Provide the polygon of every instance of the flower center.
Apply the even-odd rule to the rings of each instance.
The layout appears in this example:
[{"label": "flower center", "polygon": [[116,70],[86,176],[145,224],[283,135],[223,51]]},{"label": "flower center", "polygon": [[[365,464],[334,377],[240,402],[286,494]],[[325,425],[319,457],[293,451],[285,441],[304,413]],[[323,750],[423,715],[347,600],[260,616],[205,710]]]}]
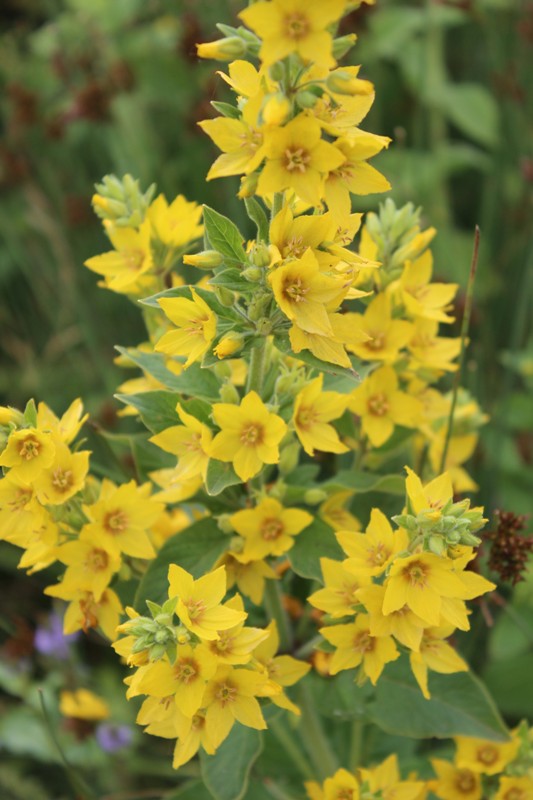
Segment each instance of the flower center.
[{"label": "flower center", "polygon": [[253,422],[242,428],[240,439],[241,443],[246,446],[254,446],[262,443],[264,436],[264,428],[259,424]]},{"label": "flower center", "polygon": [[504,795],[504,800],[526,800],[527,795],[523,790],[518,787],[513,787],[507,791]]},{"label": "flower center", "polygon": [[288,301],[294,303],[300,303],[305,301],[305,297],[309,290],[309,287],[304,284],[300,278],[296,278],[285,284],[283,289],[283,293]]},{"label": "flower center", "polygon": [[354,790],[347,787],[343,787],[338,790],[336,796],[335,800],[354,800]]},{"label": "flower center", "polygon": [[142,250],[138,249],[130,249],[128,250],[122,251],[123,260],[126,268],[132,271],[138,271],[142,266],[144,259],[144,254]]},{"label": "flower center", "polygon": [[367,561],[370,565],[375,566],[382,566],[386,562],[390,555],[390,551],[386,549],[383,543],[379,542],[376,546],[368,550],[368,556]]},{"label": "flower center", "polygon": [[41,444],[35,436],[29,434],[21,443],[19,447],[19,455],[23,460],[29,461],[39,456]]},{"label": "flower center", "polygon": [[194,731],[198,731],[203,729],[205,725],[205,717],[201,714],[195,714],[192,719],[191,726]]},{"label": "flower center", "polygon": [[73,478],[73,474],[71,470],[65,470],[58,468],[52,472],[52,484],[57,491],[61,493],[68,491],[72,486],[74,482]]},{"label": "flower center", "polygon": [[285,159],[285,169],[290,172],[296,172],[305,173],[309,164],[311,157],[308,151],[301,147],[299,148],[287,148],[284,153]]},{"label": "flower center", "polygon": [[284,250],[284,256],[287,257],[291,256],[294,258],[300,258],[304,254],[307,247],[304,242],[302,236],[297,237],[293,237],[287,241]]},{"label": "flower center", "polygon": [[370,341],[366,342],[366,346],[371,350],[375,351],[382,350],[385,345],[385,335],[382,331],[378,333],[373,335],[372,339]]},{"label": "flower center", "polygon": [[370,635],[368,631],[358,631],[355,636],[353,642],[353,649],[359,652],[363,653],[372,652],[375,646],[375,639]]},{"label": "flower center", "polygon": [[489,766],[494,764],[498,758],[498,750],[494,747],[490,745],[486,745],[478,749],[477,754],[477,759],[482,763]]},{"label": "flower center", "polygon": [[260,527],[260,532],[263,539],[269,541],[277,540],[284,532],[284,526],[281,520],[274,518],[267,518],[262,523]]},{"label": "flower center", "polygon": [[237,695],[237,688],[225,683],[220,685],[216,693],[216,698],[220,703],[224,707],[230,703],[235,702]]},{"label": "flower center", "polygon": [[184,684],[189,684],[197,677],[199,672],[197,663],[191,658],[182,658],[176,662],[174,669],[174,673],[177,681]]},{"label": "flower center", "polygon": [[219,639],[212,642],[211,645],[212,650],[216,653],[224,653],[231,649],[233,638],[228,631],[223,631],[219,633]]},{"label": "flower center", "polygon": [[296,422],[298,427],[302,428],[303,430],[307,430],[317,421],[317,416],[315,410],[311,407],[301,407],[298,412]]},{"label": "flower center", "polygon": [[379,393],[374,395],[368,399],[367,404],[368,411],[375,416],[381,417],[386,415],[389,409],[388,400],[387,396],[383,393]]},{"label": "flower center", "polygon": [[428,570],[426,566],[422,562],[416,561],[404,568],[403,573],[405,577],[412,586],[416,586],[422,588],[426,585],[426,581]]},{"label": "flower center", "polygon": [[187,609],[189,616],[192,621],[198,620],[206,610],[205,603],[201,600],[195,600],[191,599],[184,603]]},{"label": "flower center", "polygon": [[465,793],[469,793],[474,790],[476,785],[476,781],[474,776],[470,770],[462,769],[458,770],[455,781],[455,786],[459,792]]},{"label": "flower center", "polygon": [[297,41],[305,37],[310,32],[310,25],[309,20],[305,15],[295,12],[286,16],[284,21],[285,25],[285,32],[288,37]]},{"label": "flower center", "polygon": [[95,548],[89,552],[87,559],[87,565],[91,571],[96,572],[104,571],[108,567],[109,561],[109,557],[106,551],[99,548]]},{"label": "flower center", "polygon": [[15,498],[8,503],[9,507],[12,512],[19,512],[23,510],[27,504],[31,501],[32,497],[32,489],[18,489],[16,493]]},{"label": "flower center", "polygon": [[123,532],[128,526],[128,518],[126,514],[123,510],[117,509],[107,513],[104,517],[103,526],[109,533],[114,535]]}]

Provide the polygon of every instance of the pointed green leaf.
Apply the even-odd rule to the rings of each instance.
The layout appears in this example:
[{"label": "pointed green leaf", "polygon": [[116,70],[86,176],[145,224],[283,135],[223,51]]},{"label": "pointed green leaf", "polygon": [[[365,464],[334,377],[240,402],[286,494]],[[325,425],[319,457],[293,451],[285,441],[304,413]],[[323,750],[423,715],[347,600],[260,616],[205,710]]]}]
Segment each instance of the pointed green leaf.
[{"label": "pointed green leaf", "polygon": [[299,575],[306,578],[310,578],[322,581],[322,574],[320,564],[320,557],[326,557],[342,561],[344,554],[336,539],[333,529],[320,519],[316,519],[296,537],[294,545],[287,554],[293,570]]},{"label": "pointed green leaf", "polygon": [[202,750],[200,757],[202,775],[206,786],[215,800],[241,800],[245,795],[248,788],[250,771],[254,763],[260,754],[263,746],[262,737],[260,732],[236,723],[227,738],[212,756],[208,756]]},{"label": "pointed green leaf", "polygon": [[126,405],[131,405],[138,411],[146,427],[153,433],[158,433],[174,425],[180,424],[179,418],[176,412],[176,405],[180,398],[178,394],[172,392],[162,391],[151,391],[132,395],[116,394],[115,398]]},{"label": "pointed green leaf", "polygon": [[222,254],[227,265],[242,265],[248,260],[243,245],[244,238],[234,223],[229,219],[207,206],[204,206],[204,213],[203,215],[206,233],[212,248]]},{"label": "pointed green leaf", "polygon": [[206,478],[206,487],[207,493],[211,496],[215,496],[219,494],[228,487],[240,484],[242,484],[242,480],[237,476],[231,464],[222,462],[211,458],[208,463]]}]

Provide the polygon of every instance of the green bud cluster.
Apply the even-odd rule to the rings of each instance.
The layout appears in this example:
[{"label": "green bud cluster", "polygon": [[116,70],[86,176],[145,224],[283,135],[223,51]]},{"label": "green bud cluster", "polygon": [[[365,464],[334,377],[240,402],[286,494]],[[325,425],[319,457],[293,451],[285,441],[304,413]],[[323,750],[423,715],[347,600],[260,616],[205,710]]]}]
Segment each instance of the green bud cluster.
[{"label": "green bud cluster", "polygon": [[438,518],[434,519],[434,509],[429,508],[423,510],[417,515],[406,513],[391,517],[397,525],[407,530],[413,540],[422,538],[424,545],[424,549],[440,555],[446,552],[447,548],[457,545],[478,546],[482,540],[474,534],[482,528],[486,521],[479,510],[470,508],[470,500],[466,499],[462,501],[455,503],[450,499],[442,509]]},{"label": "green bud cluster", "polygon": [[379,214],[371,213],[366,215],[366,226],[372,239],[378,247],[377,259],[383,263],[380,273],[387,283],[400,275],[411,243],[420,230],[419,224],[421,210],[409,202],[399,210],[392,199],[388,198],[385,202],[380,205]]},{"label": "green bud cluster", "polygon": [[146,600],[151,616],[140,616],[131,620],[123,626],[125,632],[136,639],[135,643],[132,649],[132,653],[146,652],[148,657],[149,661],[157,661],[167,655],[171,663],[175,661],[177,653],[177,645],[187,633],[185,628],[181,626],[176,627],[174,623],[174,614],[178,598],[173,598],[166,601],[162,606],[150,601]]},{"label": "green bud cluster", "polygon": [[127,174],[121,179],[112,174],[104,176],[102,183],[94,185],[97,193],[93,198],[93,207],[95,212],[101,219],[111,221],[117,226],[132,227],[138,227],[144,220],[147,209],[151,202],[156,190],[156,185],[152,184],[145,192],[141,191],[138,180]]}]

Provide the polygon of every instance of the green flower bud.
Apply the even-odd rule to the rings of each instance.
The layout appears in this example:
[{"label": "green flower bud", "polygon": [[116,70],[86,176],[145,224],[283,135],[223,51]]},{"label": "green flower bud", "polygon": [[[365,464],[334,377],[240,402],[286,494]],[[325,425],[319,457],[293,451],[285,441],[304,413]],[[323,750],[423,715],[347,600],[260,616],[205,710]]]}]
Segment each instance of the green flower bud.
[{"label": "green flower bud", "polygon": [[226,307],[233,307],[235,299],[233,292],[223,287],[215,286],[214,289],[216,296],[220,303]]},{"label": "green flower bud", "polygon": [[304,496],[304,500],[306,504],[311,505],[317,505],[325,501],[328,497],[328,493],[322,489],[317,488],[313,488],[306,491]]},{"label": "green flower bud", "polygon": [[200,269],[211,270],[221,266],[223,262],[223,258],[221,254],[214,250],[206,250],[196,254],[184,255],[183,260],[184,264],[190,265]]},{"label": "green flower bud", "polygon": [[235,531],[231,523],[231,514],[222,514],[217,517],[217,526],[223,533],[227,534],[231,534]]},{"label": "green flower bud", "polygon": [[428,543],[428,547],[431,552],[439,556],[443,554],[446,548],[446,544],[444,538],[438,535],[433,535],[429,537]]},{"label": "green flower bud", "polygon": [[284,447],[283,447],[280,453],[280,459],[278,467],[281,474],[284,475],[289,475],[296,467],[298,465],[300,449],[300,443],[294,442]]},{"label": "green flower bud", "polygon": [[333,57],[337,60],[339,60],[348,53],[355,43],[357,37],[354,33],[336,38],[333,42],[333,49],[332,47]]},{"label": "green flower bud", "polygon": [[203,43],[197,45],[197,57],[222,61],[231,61],[242,58],[247,53],[247,45],[240,36],[231,36],[211,42]]},{"label": "green flower bud", "polygon": [[271,256],[268,245],[263,242],[256,242],[251,250],[250,257],[253,264],[257,267],[268,267],[271,260]]},{"label": "green flower bud", "polygon": [[241,399],[239,393],[237,389],[230,381],[226,381],[221,387],[219,391],[220,398],[222,402],[227,403],[239,405]]},{"label": "green flower bud", "polygon": [[260,266],[251,266],[242,271],[242,275],[245,279],[253,283],[260,282],[263,276],[263,269],[260,268]]}]

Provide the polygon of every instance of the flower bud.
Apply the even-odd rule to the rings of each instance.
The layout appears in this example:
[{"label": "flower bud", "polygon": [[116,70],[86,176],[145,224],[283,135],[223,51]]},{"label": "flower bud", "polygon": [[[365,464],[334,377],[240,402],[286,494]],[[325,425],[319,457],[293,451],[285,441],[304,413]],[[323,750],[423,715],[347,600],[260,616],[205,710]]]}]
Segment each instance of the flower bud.
[{"label": "flower bud", "polygon": [[220,266],[223,262],[223,258],[221,254],[214,250],[208,250],[195,254],[184,255],[183,260],[184,264],[190,265],[200,269],[211,270]]},{"label": "flower bud", "polygon": [[214,364],[213,369],[216,377],[222,380],[226,379],[231,377],[231,366],[225,362],[222,362]]},{"label": "flower bud", "polygon": [[256,266],[252,266],[242,271],[242,275],[245,279],[253,283],[259,282],[263,275],[263,271],[260,267]]},{"label": "flower bud", "polygon": [[281,92],[267,96],[263,105],[261,113],[263,121],[265,125],[280,126],[284,124],[291,112],[291,104],[287,97]]},{"label": "flower bud", "polygon": [[225,403],[236,404],[237,406],[240,402],[240,397],[238,391],[234,385],[231,382],[227,381],[221,386],[219,393],[221,401]]},{"label": "flower bud", "polygon": [[234,534],[234,529],[231,523],[231,514],[220,514],[217,519],[217,526],[223,533],[228,534]]},{"label": "flower bud", "polygon": [[271,255],[269,247],[265,242],[256,242],[252,248],[250,255],[253,264],[258,267],[268,267],[271,260]]},{"label": "flower bud", "polygon": [[280,459],[278,467],[281,475],[288,475],[295,469],[298,464],[300,449],[299,443],[295,442],[283,447],[280,453]]},{"label": "flower bud", "polygon": [[222,61],[230,61],[241,58],[246,54],[247,48],[245,42],[239,37],[233,36],[220,39],[212,42],[197,44],[197,55],[201,58],[212,59]]},{"label": "flower bud", "polygon": [[220,359],[226,358],[231,356],[242,348],[244,341],[242,334],[234,333],[228,333],[222,337],[213,350],[214,354]]},{"label": "flower bud", "polygon": [[310,109],[314,107],[318,100],[320,95],[318,95],[314,92],[308,89],[297,92],[295,97],[295,101],[299,108],[304,109]]},{"label": "flower bud", "polygon": [[219,286],[215,286],[214,289],[215,294],[220,303],[226,307],[232,307],[234,304],[234,296],[233,292],[223,287]]},{"label": "flower bud", "polygon": [[341,59],[345,55],[346,55],[355,43],[357,39],[357,37],[354,33],[336,38],[333,42],[333,47],[332,49],[333,57],[337,60]]},{"label": "flower bud", "polygon": [[241,199],[249,198],[254,196],[256,192],[258,181],[259,176],[257,172],[254,172],[242,178],[240,188],[237,196]]},{"label": "flower bud", "polygon": [[435,534],[429,537],[428,544],[429,550],[436,555],[441,556],[444,552],[446,548],[446,543],[442,536],[441,536]]},{"label": "flower bud", "polygon": [[371,95],[374,91],[374,87],[371,82],[357,78],[349,72],[344,70],[336,70],[330,73],[326,81],[327,88],[333,93],[352,96],[363,95]]},{"label": "flower bud", "polygon": [[323,502],[327,499],[328,495],[326,491],[317,488],[313,488],[306,491],[304,496],[304,500],[306,504],[311,505],[317,505]]},{"label": "flower bud", "polygon": [[284,76],[284,67],[282,62],[278,61],[269,67],[268,73],[270,78],[275,82],[279,82],[283,80]]}]

